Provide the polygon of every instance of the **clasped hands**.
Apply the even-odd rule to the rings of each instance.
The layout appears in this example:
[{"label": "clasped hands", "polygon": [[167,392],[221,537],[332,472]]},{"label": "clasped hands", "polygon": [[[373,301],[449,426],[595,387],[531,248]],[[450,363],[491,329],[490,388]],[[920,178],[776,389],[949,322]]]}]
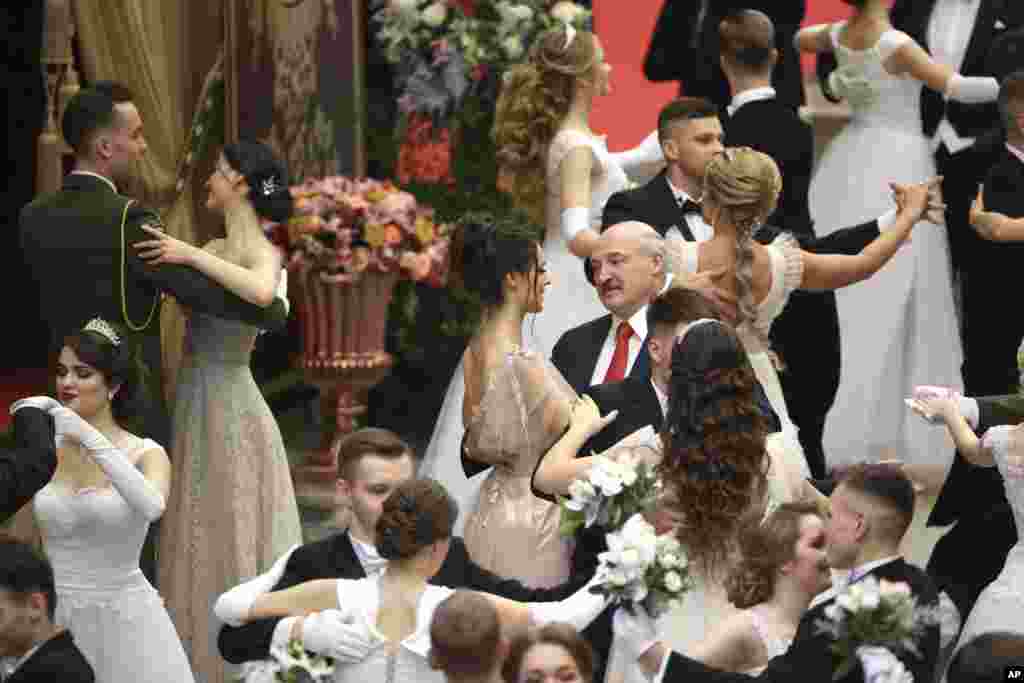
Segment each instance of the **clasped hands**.
[{"label": "clasped hands", "polygon": [[920,183],[910,184],[890,183],[893,199],[900,211],[908,210],[917,212],[919,216],[937,225],[945,224],[944,213],[946,207],[941,192],[942,176],[937,176]]}]

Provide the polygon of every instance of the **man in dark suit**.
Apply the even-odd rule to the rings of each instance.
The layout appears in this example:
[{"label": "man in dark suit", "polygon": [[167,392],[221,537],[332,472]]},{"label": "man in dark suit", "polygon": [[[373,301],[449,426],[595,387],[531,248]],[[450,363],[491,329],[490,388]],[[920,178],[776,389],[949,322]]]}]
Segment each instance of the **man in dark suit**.
[{"label": "man in dark suit", "polygon": [[52,568],[48,561],[26,544],[12,538],[0,538],[0,658],[14,658],[11,667],[0,676],[7,683],[94,683],[94,673],[89,663],[75,645],[70,632],[55,625],[53,621],[57,599]]},{"label": "man in dark suit", "polygon": [[[735,116],[726,133],[712,103],[698,98],[677,98],[660,111],[658,127],[667,164],[665,171],[643,186],[611,195],[603,212],[603,226],[630,220],[650,224],[663,236],[676,229],[687,240],[704,241],[713,237],[713,229],[703,218],[698,200],[701,194],[704,170],[711,158],[722,150],[727,134],[729,143],[754,145],[770,155],[777,153],[787,161],[782,171],[796,177],[792,183],[799,187],[801,174],[809,174],[812,161],[811,134],[792,109],[773,98],[755,99],[748,95],[771,95],[762,78],[744,75],[744,83],[757,85],[739,94]],[[794,369],[780,374],[791,416],[798,427],[812,473],[817,479],[825,476],[825,463],[821,443],[825,417],[839,384],[839,330],[834,295],[795,292],[786,311],[776,321],[770,334],[773,346],[787,365],[792,363]],[[769,243],[783,231],[792,231],[804,249],[819,253],[857,254],[895,217],[895,213],[816,239],[804,202],[791,193],[770,220],[755,236],[761,243]],[[767,128],[766,120],[779,127]],[[784,175],[784,188],[791,180]]]},{"label": "man in dark suit", "polygon": [[[919,606],[932,607],[938,604],[937,588],[926,573],[904,561],[899,552],[900,543],[913,518],[914,491],[910,480],[895,466],[862,464],[854,466],[844,475],[830,498],[831,513],[826,530],[828,560],[833,569],[850,570],[844,581],[818,596],[802,618],[792,644],[787,652],[770,660],[765,670],[757,676],[720,671],[668,650],[656,640],[654,625],[645,614],[632,617],[620,609],[615,615],[616,633],[637,658],[648,675],[659,674],[655,682],[720,683],[740,683],[753,680],[789,683],[796,681],[831,681],[838,667],[838,655],[831,650],[831,636],[817,628],[817,621],[827,619],[826,608],[835,603],[837,588],[860,581],[869,576],[882,580],[906,583]],[[901,651],[894,653],[917,682],[933,680],[940,639],[938,624],[926,627],[915,643],[921,656]],[[851,683],[867,679],[859,662],[840,681]]]},{"label": "man in dark suit", "polygon": [[[68,104],[62,119],[62,133],[75,154],[75,166],[58,192],[36,198],[21,211],[20,232],[23,254],[41,294],[40,314],[50,329],[52,355],[58,354],[65,336],[80,328],[86,320],[98,316],[126,327],[150,371],[148,405],[140,406],[139,432],[170,449],[170,426],[163,394],[161,340],[159,314],[163,291],[191,309],[268,328],[281,328],[287,321],[286,306],[278,298],[266,309],[245,301],[200,272],[186,266],[166,264],[150,265],[140,259],[133,244],[153,238],[141,226],[161,227],[159,215],[118,193],[116,183],[130,177],[133,163],[147,151],[141,120],[128,89],[117,83],[101,82],[76,94]],[[156,524],[152,526],[142,553],[141,566],[148,579],[156,584],[155,547]]]},{"label": "man in dark suit", "polygon": [[[350,509],[348,530],[297,548],[283,565],[283,573],[270,584],[273,590],[280,590],[309,580],[327,578],[360,579],[383,570],[388,563],[377,552],[374,541],[375,527],[383,502],[397,485],[413,477],[416,463],[411,448],[392,433],[379,429],[362,429],[348,436],[339,446],[338,495]],[[340,622],[335,612],[323,612],[316,615],[257,621],[239,627],[223,626],[218,638],[219,651],[227,661],[234,663],[268,658],[271,645],[285,646],[291,638],[300,638],[308,649],[338,658],[355,657],[366,644],[356,632]],[[577,575],[566,585],[552,589],[530,589],[517,581],[498,577],[472,561],[461,538],[452,538],[448,555],[431,583],[456,588],[468,588],[527,602],[548,602],[564,599],[583,585],[590,575]]]},{"label": "man in dark suit", "polygon": [[805,16],[805,0],[665,0],[646,54],[643,68],[646,78],[651,81],[680,81],[680,94],[709,99],[721,109],[727,105],[731,96],[728,83],[719,63],[719,24],[723,17],[745,8],[756,9],[769,16],[777,29],[775,47],[781,54],[773,70],[772,79],[782,101],[795,108],[805,103],[800,60],[794,45],[794,38]]},{"label": "man in dark suit", "polygon": [[0,451],[0,523],[4,522],[32,499],[36,492],[47,484],[55,471],[57,463],[53,420],[43,408],[22,403],[14,412],[12,428],[13,446]]}]

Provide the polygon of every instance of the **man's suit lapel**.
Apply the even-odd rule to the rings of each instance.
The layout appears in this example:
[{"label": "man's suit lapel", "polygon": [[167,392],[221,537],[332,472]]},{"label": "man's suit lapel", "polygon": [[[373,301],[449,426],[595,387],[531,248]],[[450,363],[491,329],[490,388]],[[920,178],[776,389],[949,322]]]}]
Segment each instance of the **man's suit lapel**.
[{"label": "man's suit lapel", "polygon": [[987,55],[992,42],[995,19],[995,3],[988,0],[981,1],[962,64],[959,69],[961,73],[967,71],[972,64],[982,63]]},{"label": "man's suit lapel", "polygon": [[573,377],[569,380],[571,385],[581,391],[590,386],[592,378],[601,349],[610,332],[612,324],[612,315],[607,315],[596,320],[593,324],[588,326],[588,338],[582,340],[586,345],[586,349],[580,348],[579,362],[573,365]]},{"label": "man's suit lapel", "polygon": [[328,561],[333,565],[333,576],[351,577],[357,579],[366,578],[366,574],[353,546],[350,536],[346,531],[335,535],[331,544],[331,556]]}]

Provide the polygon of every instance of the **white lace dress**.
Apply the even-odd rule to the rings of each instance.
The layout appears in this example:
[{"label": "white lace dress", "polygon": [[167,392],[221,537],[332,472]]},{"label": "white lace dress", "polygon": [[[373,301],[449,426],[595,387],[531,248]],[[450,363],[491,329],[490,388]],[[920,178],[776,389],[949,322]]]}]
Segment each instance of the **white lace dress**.
[{"label": "white lace dress", "polygon": [[[956,645],[957,650],[977,635],[990,631],[1009,631],[1024,634],[1024,541],[1020,540],[1009,551],[1002,571],[995,580],[984,589],[967,618]],[[1024,540],[1024,427],[997,426],[988,430],[983,439],[983,445],[990,450],[1003,480],[1007,499],[1011,506],[1018,534]]]},{"label": "white lace dress", "polygon": [[[953,454],[943,431],[932,429],[905,409],[902,402],[916,384],[932,384],[962,388],[960,369],[962,354],[954,304],[949,247],[945,227],[921,223],[893,258],[872,278],[836,292],[841,334],[841,377],[837,396],[829,413],[824,436],[824,446],[829,466],[845,465],[870,459],[898,457],[916,463],[949,461]],[[871,95],[851,101],[852,119],[823,152],[810,187],[809,204],[820,234],[875,218],[893,207],[888,182],[919,182],[936,174],[931,145],[922,133],[919,102],[922,84],[912,77],[889,75],[882,63],[911,37],[890,29],[868,50],[847,49],[839,41],[844,22],[832,26],[831,36],[839,67],[860,76]]]},{"label": "white lace dress", "polygon": [[[334,678],[335,683],[445,683],[444,673],[431,668],[428,659],[430,644],[429,628],[434,612],[440,603],[453,593],[453,589],[428,584],[419,599],[415,631],[395,646],[388,642],[377,648],[363,660],[357,663],[335,666]],[[381,573],[375,577],[356,580],[337,580],[337,598],[340,611],[372,639],[384,640],[376,627],[377,615],[381,599],[380,588]]]},{"label": "white lace dress", "polygon": [[[612,194],[630,186],[627,174],[614,155],[608,152],[604,136],[595,136],[572,130],[563,130],[555,136],[549,147],[547,163],[546,231],[544,245],[547,269],[554,281],[546,292],[544,312],[525,318],[524,335],[530,347],[538,350],[548,359],[557,339],[569,329],[607,314],[594,288],[586,279],[582,260],[571,253],[560,231],[560,214],[561,162],[570,151],[578,147],[590,147],[594,156],[591,184],[590,220],[593,229],[599,229],[604,205]],[[459,503],[462,511],[454,532],[461,533],[466,517],[465,511],[472,509],[485,473],[467,479],[460,464],[459,451],[463,434],[464,364],[460,361],[450,383],[421,467],[421,475],[439,480]]]},{"label": "white lace dress", "polygon": [[[194,677],[184,650],[160,596],[139,569],[139,556],[149,525],[112,486],[71,491],[61,484],[52,482],[35,494],[34,514],[42,535],[44,549],[54,569],[57,598],[56,623],[73,632],[76,644],[93,667],[98,683],[193,683]],[[160,446],[151,440],[140,439],[135,454]]]}]

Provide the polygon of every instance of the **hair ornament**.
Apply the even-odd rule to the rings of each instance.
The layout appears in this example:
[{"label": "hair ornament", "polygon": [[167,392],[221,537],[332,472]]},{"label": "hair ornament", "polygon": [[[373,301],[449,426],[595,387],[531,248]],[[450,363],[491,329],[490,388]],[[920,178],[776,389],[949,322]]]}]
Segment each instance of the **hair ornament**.
[{"label": "hair ornament", "polygon": [[261,186],[261,193],[265,196],[269,196],[278,191],[282,187],[276,176],[270,176],[262,181]]},{"label": "hair ornament", "polygon": [[563,51],[568,50],[574,39],[577,33],[575,28],[570,23],[566,22],[565,27],[566,38],[563,47]]},{"label": "hair ornament", "polygon": [[121,338],[113,327],[101,317],[96,317],[87,322],[82,331],[90,331],[100,335],[116,347],[121,345]]}]

